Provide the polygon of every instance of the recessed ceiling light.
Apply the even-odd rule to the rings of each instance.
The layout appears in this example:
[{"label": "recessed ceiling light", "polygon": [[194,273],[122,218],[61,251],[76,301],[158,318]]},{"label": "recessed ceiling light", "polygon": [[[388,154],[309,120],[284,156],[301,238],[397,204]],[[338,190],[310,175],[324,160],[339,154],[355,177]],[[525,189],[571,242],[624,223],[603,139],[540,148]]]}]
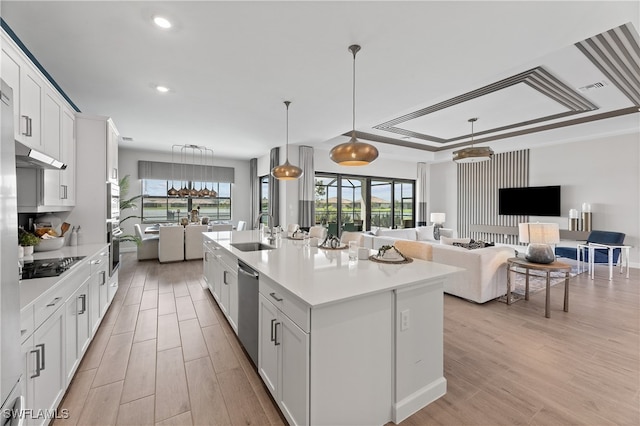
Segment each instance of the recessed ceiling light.
[{"label": "recessed ceiling light", "polygon": [[168,29],[172,27],[172,24],[168,19],[161,16],[154,16],[153,19],[154,24],[159,27],[164,29]]},{"label": "recessed ceiling light", "polygon": [[158,92],[162,93],[166,93],[170,91],[170,89],[168,87],[160,85],[158,85],[155,87]]}]

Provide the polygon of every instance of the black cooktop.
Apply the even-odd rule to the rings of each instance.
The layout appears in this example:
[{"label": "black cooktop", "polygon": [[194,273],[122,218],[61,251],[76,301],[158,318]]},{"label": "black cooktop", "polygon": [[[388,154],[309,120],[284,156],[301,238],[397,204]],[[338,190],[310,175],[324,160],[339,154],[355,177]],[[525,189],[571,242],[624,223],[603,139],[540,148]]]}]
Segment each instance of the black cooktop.
[{"label": "black cooktop", "polygon": [[49,259],[40,259],[30,262],[26,262],[23,264],[21,278],[23,280],[28,279],[52,277],[59,276],[77,262],[84,258],[86,256],[76,256],[74,257],[65,257]]}]

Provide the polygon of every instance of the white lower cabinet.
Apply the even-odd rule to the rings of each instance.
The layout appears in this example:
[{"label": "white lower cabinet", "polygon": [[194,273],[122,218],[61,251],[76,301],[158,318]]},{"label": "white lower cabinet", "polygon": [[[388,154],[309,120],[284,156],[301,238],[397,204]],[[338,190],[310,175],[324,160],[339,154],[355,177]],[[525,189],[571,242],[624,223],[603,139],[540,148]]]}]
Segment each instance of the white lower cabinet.
[{"label": "white lower cabinet", "polygon": [[238,313],[238,285],[237,258],[230,254],[222,250],[214,243],[209,240],[204,242],[204,252],[203,265],[205,278],[211,293],[229,322],[233,330],[237,335]]},{"label": "white lower cabinet", "polygon": [[41,425],[50,422],[46,414],[39,415],[40,411],[54,410],[61,400],[66,388],[64,335],[65,336],[64,308],[60,306],[22,345],[25,363],[24,374],[24,388],[26,403],[26,408],[32,410],[27,419],[27,425]]},{"label": "white lower cabinet", "polygon": [[309,335],[294,323],[288,316],[261,294],[259,294],[259,342],[258,365],[259,373],[288,422],[293,425],[309,424]]},{"label": "white lower cabinet", "polygon": [[91,329],[89,310],[89,276],[76,291],[65,303],[65,359],[66,381],[70,382],[80,362],[82,356],[90,343]]}]

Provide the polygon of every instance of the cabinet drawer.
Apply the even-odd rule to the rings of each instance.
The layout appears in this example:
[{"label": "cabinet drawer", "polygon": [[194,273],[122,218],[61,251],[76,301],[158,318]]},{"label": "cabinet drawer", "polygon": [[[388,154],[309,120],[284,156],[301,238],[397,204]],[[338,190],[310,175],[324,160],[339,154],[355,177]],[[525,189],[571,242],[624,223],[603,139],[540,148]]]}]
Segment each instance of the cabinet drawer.
[{"label": "cabinet drawer", "polygon": [[90,274],[93,274],[102,269],[106,269],[108,261],[109,254],[108,247],[99,253],[95,255],[89,260]]},{"label": "cabinet drawer", "polygon": [[286,315],[299,327],[306,332],[310,332],[310,312],[309,307],[289,293],[289,292],[269,278],[261,274],[259,278],[259,291],[265,298],[271,302]]},{"label": "cabinet drawer", "polygon": [[67,300],[84,282],[89,276],[90,267],[88,263],[84,262],[79,264],[71,269],[66,277],[55,285],[51,290],[38,298],[34,304],[34,327],[37,328]]},{"label": "cabinet drawer", "polygon": [[20,338],[22,343],[33,334],[34,329],[35,331],[34,320],[34,306],[32,305],[20,311],[21,321],[21,331]]}]

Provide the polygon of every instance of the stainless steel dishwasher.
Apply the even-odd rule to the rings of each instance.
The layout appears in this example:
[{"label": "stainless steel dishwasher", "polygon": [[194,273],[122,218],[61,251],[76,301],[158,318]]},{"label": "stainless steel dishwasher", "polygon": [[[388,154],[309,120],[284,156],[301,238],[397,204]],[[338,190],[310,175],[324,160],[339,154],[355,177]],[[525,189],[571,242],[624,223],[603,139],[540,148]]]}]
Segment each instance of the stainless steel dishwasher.
[{"label": "stainless steel dishwasher", "polygon": [[253,362],[254,366],[258,366],[258,318],[259,302],[258,298],[259,290],[259,274],[247,265],[241,261],[238,261],[238,337]]}]

